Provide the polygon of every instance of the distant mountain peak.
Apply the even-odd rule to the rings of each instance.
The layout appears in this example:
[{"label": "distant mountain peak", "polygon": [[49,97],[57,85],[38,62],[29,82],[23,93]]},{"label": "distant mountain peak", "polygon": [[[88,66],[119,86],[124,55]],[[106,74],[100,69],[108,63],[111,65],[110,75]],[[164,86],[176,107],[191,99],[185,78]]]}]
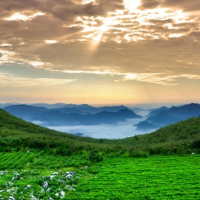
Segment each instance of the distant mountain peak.
[{"label": "distant mountain peak", "polygon": [[143,121],[139,123],[134,125],[135,126],[137,127],[137,130],[144,131],[148,131],[158,129],[159,127],[151,123],[146,121]]}]

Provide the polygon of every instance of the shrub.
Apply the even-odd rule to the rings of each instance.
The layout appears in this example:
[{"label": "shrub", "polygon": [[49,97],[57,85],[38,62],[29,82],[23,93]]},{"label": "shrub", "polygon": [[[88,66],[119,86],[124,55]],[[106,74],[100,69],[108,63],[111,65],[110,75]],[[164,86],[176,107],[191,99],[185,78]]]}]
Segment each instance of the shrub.
[{"label": "shrub", "polygon": [[90,152],[89,156],[89,160],[93,162],[99,162],[103,160],[103,158],[102,153],[101,153],[96,150],[94,150]]}]

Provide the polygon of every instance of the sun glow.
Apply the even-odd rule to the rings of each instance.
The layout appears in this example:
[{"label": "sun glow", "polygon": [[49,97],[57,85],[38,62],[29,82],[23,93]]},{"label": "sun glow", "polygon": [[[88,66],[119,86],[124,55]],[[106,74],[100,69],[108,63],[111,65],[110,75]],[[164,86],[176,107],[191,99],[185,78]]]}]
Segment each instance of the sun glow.
[{"label": "sun glow", "polygon": [[141,5],[141,1],[139,0],[124,0],[124,4],[126,9],[127,9],[131,12],[132,12],[136,11],[139,6]]},{"label": "sun glow", "polygon": [[82,0],[82,4],[86,4],[93,3],[96,1],[94,0]]},{"label": "sun glow", "polygon": [[107,19],[104,21],[104,24],[98,28],[97,27],[97,32],[96,30],[97,33],[95,38],[94,36],[93,43],[95,44],[99,43],[102,39],[104,33],[109,30],[109,21],[111,20]]},{"label": "sun glow", "polygon": [[31,15],[27,16],[23,14],[17,13],[13,14],[12,16],[8,18],[4,18],[4,20],[11,21],[26,21],[31,20],[37,17],[37,16],[41,16],[46,14],[40,12],[39,13],[35,13]]},{"label": "sun glow", "polygon": [[2,47],[11,47],[12,45],[13,44],[5,43],[0,45]]},{"label": "sun glow", "polygon": [[[113,28],[111,27],[114,26],[121,23],[120,22],[120,21],[115,19],[111,17],[107,17],[107,18],[102,19],[103,25],[99,27],[96,28],[95,35],[93,35],[93,39],[92,46],[94,48],[96,48],[101,41],[103,41],[104,37],[104,34],[108,32],[109,34],[109,30]],[[106,39],[106,36],[105,37]]]},{"label": "sun glow", "polygon": [[54,44],[58,42],[55,40],[45,40],[45,43],[48,44]]}]

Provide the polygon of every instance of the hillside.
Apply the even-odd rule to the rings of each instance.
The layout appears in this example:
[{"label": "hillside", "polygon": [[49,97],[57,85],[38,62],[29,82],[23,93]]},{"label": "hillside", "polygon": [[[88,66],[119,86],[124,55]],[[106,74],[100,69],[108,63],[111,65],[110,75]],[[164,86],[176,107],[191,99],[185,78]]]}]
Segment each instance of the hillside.
[{"label": "hillside", "polygon": [[146,116],[151,117],[155,115],[156,115],[162,111],[167,111],[168,109],[168,107],[164,106],[161,107],[156,109],[151,110],[151,112]]},{"label": "hillside", "polygon": [[135,148],[141,149],[150,153],[151,154],[160,154],[183,153],[200,152],[200,117],[196,117],[198,118],[192,118],[185,121],[182,121],[175,124],[169,125],[154,132],[149,134],[140,135],[120,140],[120,143],[127,144],[125,145],[130,145]]},{"label": "hillside", "polygon": [[73,135],[52,130],[27,122],[12,115],[1,109],[0,110],[0,151],[5,151],[29,149],[29,148],[34,149],[42,150],[44,149],[48,152],[56,154],[69,155],[75,153],[79,153],[83,150],[89,150],[87,151],[98,149],[98,150],[106,148],[106,145],[101,145],[95,144],[94,139],[80,137]]},{"label": "hillside", "polygon": [[150,123],[156,126],[161,127],[171,124],[175,123],[180,121],[181,120],[177,118],[172,115],[170,115],[167,111],[163,110],[158,113],[147,118],[149,119],[145,120],[145,121]]},{"label": "hillside", "polygon": [[199,117],[200,115],[200,105],[198,104],[192,103],[190,104],[178,107],[173,107],[168,110],[169,114],[171,114],[173,116],[182,120],[185,120],[192,117]]},{"label": "hillside", "polygon": [[24,119],[30,120],[31,116],[36,114],[39,113],[47,112],[49,110],[44,107],[39,107],[31,106],[23,104],[21,105],[13,105],[7,106],[3,109],[6,111],[19,118],[23,118]]},{"label": "hillside", "polygon": [[117,140],[99,139],[95,139],[84,137],[80,137],[69,134],[47,129],[19,119],[0,109],[0,150],[2,151],[19,150],[31,148],[38,149],[45,149],[51,153],[67,155],[77,154],[87,150],[88,153],[95,152],[101,152],[102,155],[108,155],[111,153],[114,155],[122,155],[125,153],[137,157],[139,152],[147,152],[151,154],[170,153],[184,153],[199,152],[200,144],[200,118],[195,118],[162,128],[155,132],[150,134],[140,135],[128,138]]}]

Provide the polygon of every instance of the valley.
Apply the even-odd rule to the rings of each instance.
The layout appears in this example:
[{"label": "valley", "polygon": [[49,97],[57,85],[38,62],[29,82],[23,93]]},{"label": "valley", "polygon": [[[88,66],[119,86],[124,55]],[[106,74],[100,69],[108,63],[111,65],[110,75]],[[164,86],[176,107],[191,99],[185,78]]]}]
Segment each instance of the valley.
[{"label": "valley", "polygon": [[118,200],[127,199],[196,199],[200,198],[199,186],[200,146],[200,117],[192,118],[175,124],[169,125],[149,134],[139,135],[122,139],[96,139],[88,137],[80,137],[72,134],[64,133],[42,127],[18,118],[0,109],[0,200],[15,200],[28,199],[32,200],[87,199],[120,199]]},{"label": "valley", "polygon": [[3,109],[11,114],[23,119],[48,128],[81,136],[96,138],[119,139],[147,133],[153,132],[162,127],[195,117],[200,116],[200,105],[196,103],[168,107],[164,106],[156,108],[145,108],[127,107],[122,105],[118,106],[110,106],[96,107],[85,104],[78,105],[74,104],[46,104],[34,104],[26,105],[24,104],[2,105]]}]

